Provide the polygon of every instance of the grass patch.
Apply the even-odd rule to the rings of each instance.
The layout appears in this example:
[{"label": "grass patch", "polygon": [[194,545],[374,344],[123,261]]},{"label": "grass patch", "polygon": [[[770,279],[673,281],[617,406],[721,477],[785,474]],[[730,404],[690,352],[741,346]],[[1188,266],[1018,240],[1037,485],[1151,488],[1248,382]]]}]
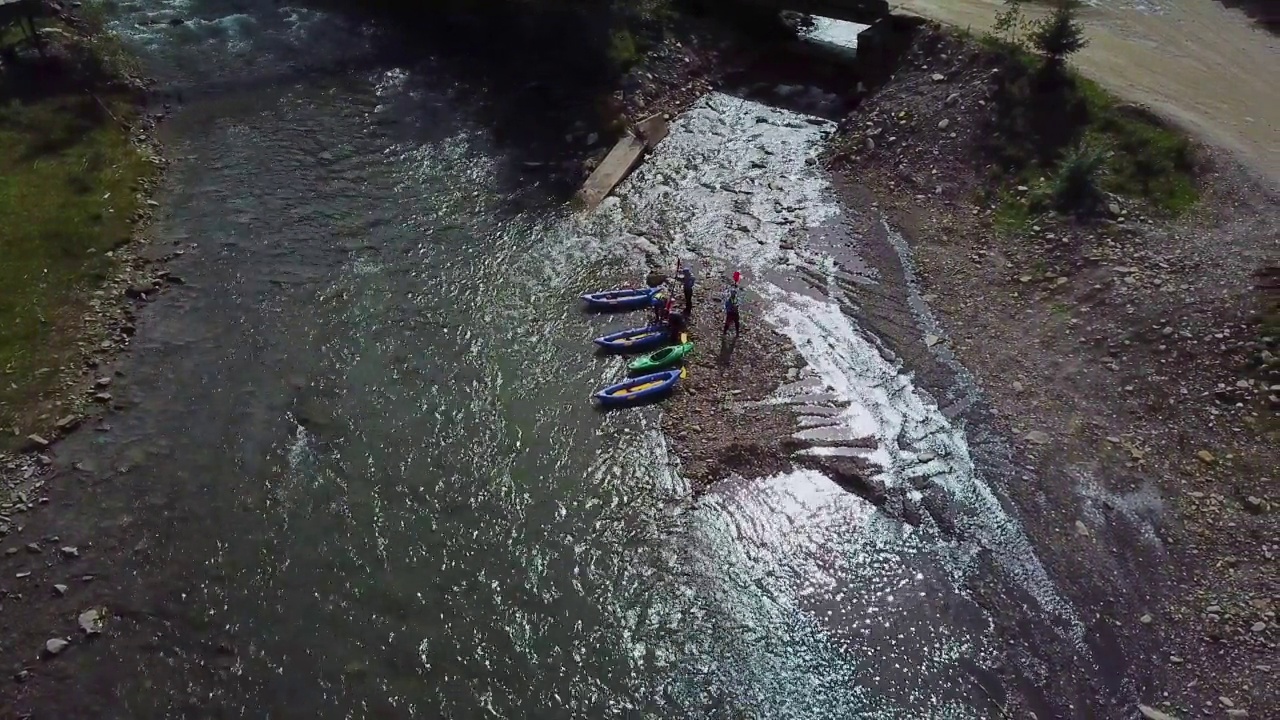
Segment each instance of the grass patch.
[{"label": "grass patch", "polygon": [[[73,355],[88,292],[116,270],[115,261],[106,253],[131,239],[132,218],[138,207],[137,193],[154,169],[133,144],[126,125],[135,112],[131,97],[105,89],[90,91],[91,85],[60,76],[46,86],[59,89],[48,95],[18,93],[9,86],[0,97],[0,428],[22,431],[60,383],[63,366]],[[41,72],[67,72],[69,65],[56,64],[56,70],[46,66]]]},{"label": "grass patch", "polygon": [[984,150],[996,162],[996,184],[1039,186],[1028,198],[1032,214],[1052,210],[1088,215],[1103,205],[1103,192],[1140,200],[1171,215],[1183,213],[1198,201],[1192,144],[1186,137],[1164,125],[1159,119],[1114,97],[1097,83],[1080,75],[1066,63],[1066,58],[1089,42],[1073,19],[1074,3],[1056,4],[1053,17],[1031,22],[1022,15],[1019,0],[1007,0],[1007,9],[998,16],[994,31],[979,39],[980,45],[1001,60],[993,114]]}]

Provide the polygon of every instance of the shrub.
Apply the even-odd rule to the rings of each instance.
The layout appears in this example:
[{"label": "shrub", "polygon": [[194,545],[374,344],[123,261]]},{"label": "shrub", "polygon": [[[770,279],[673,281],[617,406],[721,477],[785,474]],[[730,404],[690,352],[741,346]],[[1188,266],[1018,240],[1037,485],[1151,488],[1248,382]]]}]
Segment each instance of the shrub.
[{"label": "shrub", "polygon": [[1049,187],[1050,198],[1055,209],[1065,213],[1084,214],[1092,212],[1100,206],[1103,198],[1101,183],[1106,171],[1108,153],[1103,147],[1080,143],[1069,149],[1058,165]]}]

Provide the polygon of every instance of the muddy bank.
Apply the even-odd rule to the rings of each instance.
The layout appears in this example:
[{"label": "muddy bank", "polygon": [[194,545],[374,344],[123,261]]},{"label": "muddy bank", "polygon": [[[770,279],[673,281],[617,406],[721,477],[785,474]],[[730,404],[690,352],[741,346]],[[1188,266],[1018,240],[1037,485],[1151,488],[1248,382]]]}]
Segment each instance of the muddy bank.
[{"label": "muddy bank", "polygon": [[[1279,369],[1269,368],[1276,340],[1259,334],[1256,271],[1280,252],[1276,194],[1223,150],[1206,149],[1198,210],[1176,220],[1118,198],[1111,199],[1110,218],[1086,225],[1046,215],[1013,230],[999,225],[992,204],[978,201],[990,179],[974,155],[991,105],[989,71],[958,46],[956,53],[920,52],[848,120],[847,154],[833,168],[848,180],[851,203],[867,188],[909,244],[936,329],[904,347],[971,370],[980,403],[991,405],[990,425],[1011,441],[1022,468],[1003,486],[1054,576],[1076,579],[1061,588],[1089,623],[1088,641],[1099,657],[1112,657],[1115,685],[1094,687],[1082,678],[1081,694],[1114,702],[1117,717],[1142,701],[1174,713],[1239,711],[1266,718],[1280,709],[1274,662],[1276,562],[1274,472],[1280,461],[1273,433]],[[1078,667],[1054,682],[1085,676]]]}]

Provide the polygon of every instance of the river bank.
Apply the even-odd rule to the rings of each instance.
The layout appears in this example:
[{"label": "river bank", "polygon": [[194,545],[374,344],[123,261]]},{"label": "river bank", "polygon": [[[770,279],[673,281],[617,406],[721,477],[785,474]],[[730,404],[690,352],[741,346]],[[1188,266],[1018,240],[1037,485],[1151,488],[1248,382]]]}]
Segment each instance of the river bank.
[{"label": "river bank", "polygon": [[147,82],[104,24],[106,20],[97,6],[74,10],[53,2],[45,6],[50,19],[41,21],[42,48],[19,43],[0,74],[0,100],[7,104],[0,125],[5,151],[0,169],[8,184],[0,210],[6,230],[2,254],[5,297],[0,348],[5,388],[0,394],[0,491],[0,536],[23,524],[11,519],[35,505],[50,460],[41,453],[68,432],[112,407],[113,359],[126,349],[134,330],[134,309],[168,283],[182,280],[151,266],[157,258],[144,254],[145,232],[157,205],[150,197],[161,181],[165,163],[152,133],[160,113],[148,110]]},{"label": "river bank", "polygon": [[1199,175],[1202,199],[1190,214],[1172,217],[1145,203],[1116,199],[1102,221],[1079,223],[1048,214],[1010,227],[986,192],[990,176],[971,150],[981,145],[992,101],[990,75],[963,40],[925,34],[894,81],[860,107],[835,169],[871,192],[909,244],[936,324],[925,337],[912,339],[913,352],[952,359],[971,371],[997,426],[1017,447],[1024,479],[1003,486],[1055,576],[1077,578],[1062,589],[1083,616],[1106,619],[1092,629],[1113,647],[1136,699],[1172,712],[1269,717],[1280,705],[1272,662],[1276,586],[1274,468],[1280,465],[1275,434],[1277,411],[1275,344],[1262,319],[1273,301],[1255,279],[1280,254],[1276,192],[1222,149],[1203,147]]}]

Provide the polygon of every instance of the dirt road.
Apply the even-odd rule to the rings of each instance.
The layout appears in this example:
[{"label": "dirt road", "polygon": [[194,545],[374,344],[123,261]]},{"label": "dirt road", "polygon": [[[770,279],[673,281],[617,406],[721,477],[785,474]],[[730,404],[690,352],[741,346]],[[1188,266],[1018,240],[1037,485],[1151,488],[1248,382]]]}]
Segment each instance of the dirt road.
[{"label": "dirt road", "polygon": [[[1273,185],[1280,185],[1280,85],[1273,80],[1280,71],[1280,37],[1267,31],[1239,11],[1227,9],[1214,0],[1103,0],[1103,6],[1086,5],[1081,14],[1092,42],[1075,61],[1083,71],[1122,96],[1147,105],[1178,122],[1211,143],[1228,148]],[[1003,4],[1000,0],[903,0],[900,10],[978,31],[988,29]]]}]

